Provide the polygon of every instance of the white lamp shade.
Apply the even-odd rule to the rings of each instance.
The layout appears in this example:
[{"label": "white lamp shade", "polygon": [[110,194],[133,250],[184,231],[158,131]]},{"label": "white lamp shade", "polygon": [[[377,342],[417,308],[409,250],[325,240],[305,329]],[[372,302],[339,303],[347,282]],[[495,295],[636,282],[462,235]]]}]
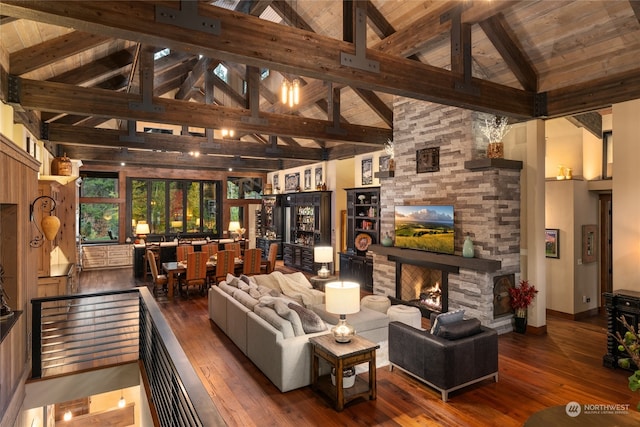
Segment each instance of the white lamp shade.
[{"label": "white lamp shade", "polygon": [[230,221],[228,228],[229,231],[235,232],[241,228],[239,221]]},{"label": "white lamp shade", "polygon": [[314,258],[315,262],[320,263],[326,263],[333,262],[333,248],[330,246],[314,246]]},{"label": "white lamp shade", "polygon": [[136,226],[135,234],[140,235],[146,235],[150,234],[150,230],[149,225],[145,222],[139,222]]},{"label": "white lamp shade", "polygon": [[352,314],[360,311],[360,284],[353,282],[332,282],[325,285],[325,290],[326,310],[331,313],[338,314]]}]

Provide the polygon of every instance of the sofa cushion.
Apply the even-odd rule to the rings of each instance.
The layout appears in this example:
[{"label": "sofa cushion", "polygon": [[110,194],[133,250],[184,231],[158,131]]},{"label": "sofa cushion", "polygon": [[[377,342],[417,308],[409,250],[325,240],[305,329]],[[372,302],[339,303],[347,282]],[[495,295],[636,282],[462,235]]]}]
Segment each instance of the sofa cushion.
[{"label": "sofa cushion", "polygon": [[277,330],[281,332],[284,338],[290,338],[295,336],[291,322],[279,316],[273,308],[259,304],[254,307],[254,313],[263,319],[271,325]]},{"label": "sofa cushion", "polygon": [[[278,278],[272,273],[268,274],[263,274],[254,276],[255,281],[259,285],[268,287],[278,292],[282,292],[280,287]],[[283,273],[277,272],[281,274]]]},{"label": "sofa cushion", "polygon": [[294,303],[289,303],[288,306],[291,310],[297,312],[302,324],[302,327],[305,333],[312,333],[319,332],[327,330],[327,326],[320,317],[314,312],[306,308],[301,306]]},{"label": "sofa cushion", "polygon": [[[379,312],[365,307],[361,307],[359,313],[349,314],[346,317],[346,321],[356,329],[356,333],[383,328],[388,328],[389,320],[388,316]],[[313,306],[313,311],[319,315],[324,321],[334,325],[338,323],[339,315],[327,312],[324,304]]]},{"label": "sofa cushion", "polygon": [[295,273],[285,274],[284,276],[286,280],[291,281],[297,286],[300,286],[309,289],[313,289],[312,285],[307,278],[302,272],[293,272]]},{"label": "sofa cushion", "polygon": [[236,289],[232,296],[237,301],[252,311],[259,302],[259,300],[252,297],[246,292],[239,289]]},{"label": "sofa cushion", "polygon": [[[277,300],[273,305],[273,308],[279,316],[291,323],[293,330],[295,336],[305,335],[305,331],[300,317],[296,311],[291,308],[281,300]],[[295,304],[290,304],[295,307]]]},{"label": "sofa cushion", "polygon": [[240,282],[238,278],[229,273],[228,273],[225,279],[226,283],[230,286],[237,288]]},{"label": "sofa cushion", "polygon": [[454,323],[441,325],[436,335],[437,336],[449,340],[455,340],[475,335],[481,331],[481,324],[480,320],[476,318],[471,318],[473,319],[464,320]]},{"label": "sofa cushion", "polygon": [[226,293],[230,295],[233,295],[233,291],[234,293],[237,289],[237,287],[230,286],[226,281],[223,281],[218,284],[218,287]]},{"label": "sofa cushion", "polygon": [[439,314],[434,321],[430,333],[437,336],[440,326],[457,322],[463,320],[464,314],[464,309],[459,309],[452,311],[448,312]]}]

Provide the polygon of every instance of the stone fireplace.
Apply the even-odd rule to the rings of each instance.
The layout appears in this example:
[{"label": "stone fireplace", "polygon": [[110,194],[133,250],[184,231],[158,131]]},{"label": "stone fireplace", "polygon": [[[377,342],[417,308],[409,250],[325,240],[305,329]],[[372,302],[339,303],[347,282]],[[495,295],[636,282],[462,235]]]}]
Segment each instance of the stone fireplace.
[{"label": "stone fireplace", "polygon": [[418,307],[421,311],[423,317],[429,317],[432,312],[440,313],[448,311],[448,271],[440,269],[435,266],[426,266],[415,263],[402,262],[396,261],[396,288],[395,297],[391,298],[393,302]]},{"label": "stone fireplace", "polygon": [[[485,153],[487,144],[478,128],[486,116],[482,113],[410,99],[397,97],[394,102],[394,137],[395,177],[380,179],[381,234],[394,235],[394,206],[399,205],[454,205],[454,255],[376,245],[372,245],[374,294],[388,295],[394,302],[424,299],[423,315],[439,309],[430,306],[438,292],[433,289],[436,281],[440,290],[440,312],[463,308],[466,316],[479,318],[483,324],[495,328],[500,333],[512,330],[512,315],[494,311],[495,294],[494,287],[495,278],[513,274],[518,280],[520,272],[520,182],[521,162],[504,159],[487,159]],[[432,147],[440,149],[438,170],[416,173],[417,151]],[[461,257],[463,240],[468,233],[474,244],[474,258]],[[418,277],[424,277],[424,284],[402,285],[402,278],[407,269],[413,281]],[[415,266],[428,271],[416,273]]]}]

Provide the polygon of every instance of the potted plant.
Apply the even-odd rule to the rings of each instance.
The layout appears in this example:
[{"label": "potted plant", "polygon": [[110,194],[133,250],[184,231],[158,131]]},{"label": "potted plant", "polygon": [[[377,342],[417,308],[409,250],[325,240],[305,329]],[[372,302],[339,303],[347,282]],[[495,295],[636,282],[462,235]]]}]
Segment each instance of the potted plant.
[{"label": "potted plant", "polygon": [[[618,350],[621,352],[625,352],[628,357],[623,357],[618,360],[618,365],[625,369],[632,369],[632,362],[637,370],[628,378],[629,383],[628,386],[631,391],[640,391],[640,324],[637,330],[627,322],[625,316],[620,316],[617,320],[622,323],[626,330],[625,334],[623,335],[618,331],[614,334],[609,333],[618,343]],[[640,401],[637,406],[637,408],[640,412]]]},{"label": "potted plant", "polygon": [[526,333],[527,317],[527,308],[533,301],[538,291],[534,286],[529,284],[528,280],[521,280],[519,286],[515,287],[509,288],[510,302],[511,307],[515,310],[515,331],[521,333]]},{"label": "potted plant", "polygon": [[484,125],[481,127],[481,131],[488,140],[489,144],[487,148],[487,158],[504,158],[504,147],[502,139],[508,133],[511,128],[507,117],[501,117],[495,116],[491,119],[485,119]]}]

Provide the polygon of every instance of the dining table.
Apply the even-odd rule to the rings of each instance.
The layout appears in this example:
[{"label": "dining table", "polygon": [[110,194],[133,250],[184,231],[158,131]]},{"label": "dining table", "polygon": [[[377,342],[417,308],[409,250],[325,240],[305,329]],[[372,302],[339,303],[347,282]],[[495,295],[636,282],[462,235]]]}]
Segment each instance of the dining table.
[{"label": "dining table", "polygon": [[[167,289],[168,287],[167,298],[172,299],[174,295],[175,280],[178,275],[186,273],[188,265],[183,261],[171,261],[162,263],[162,268],[167,277]],[[216,261],[215,257],[211,257],[207,263],[207,272],[213,272],[216,268]],[[235,258],[235,273],[238,274],[242,272],[243,262],[242,258]]]}]

